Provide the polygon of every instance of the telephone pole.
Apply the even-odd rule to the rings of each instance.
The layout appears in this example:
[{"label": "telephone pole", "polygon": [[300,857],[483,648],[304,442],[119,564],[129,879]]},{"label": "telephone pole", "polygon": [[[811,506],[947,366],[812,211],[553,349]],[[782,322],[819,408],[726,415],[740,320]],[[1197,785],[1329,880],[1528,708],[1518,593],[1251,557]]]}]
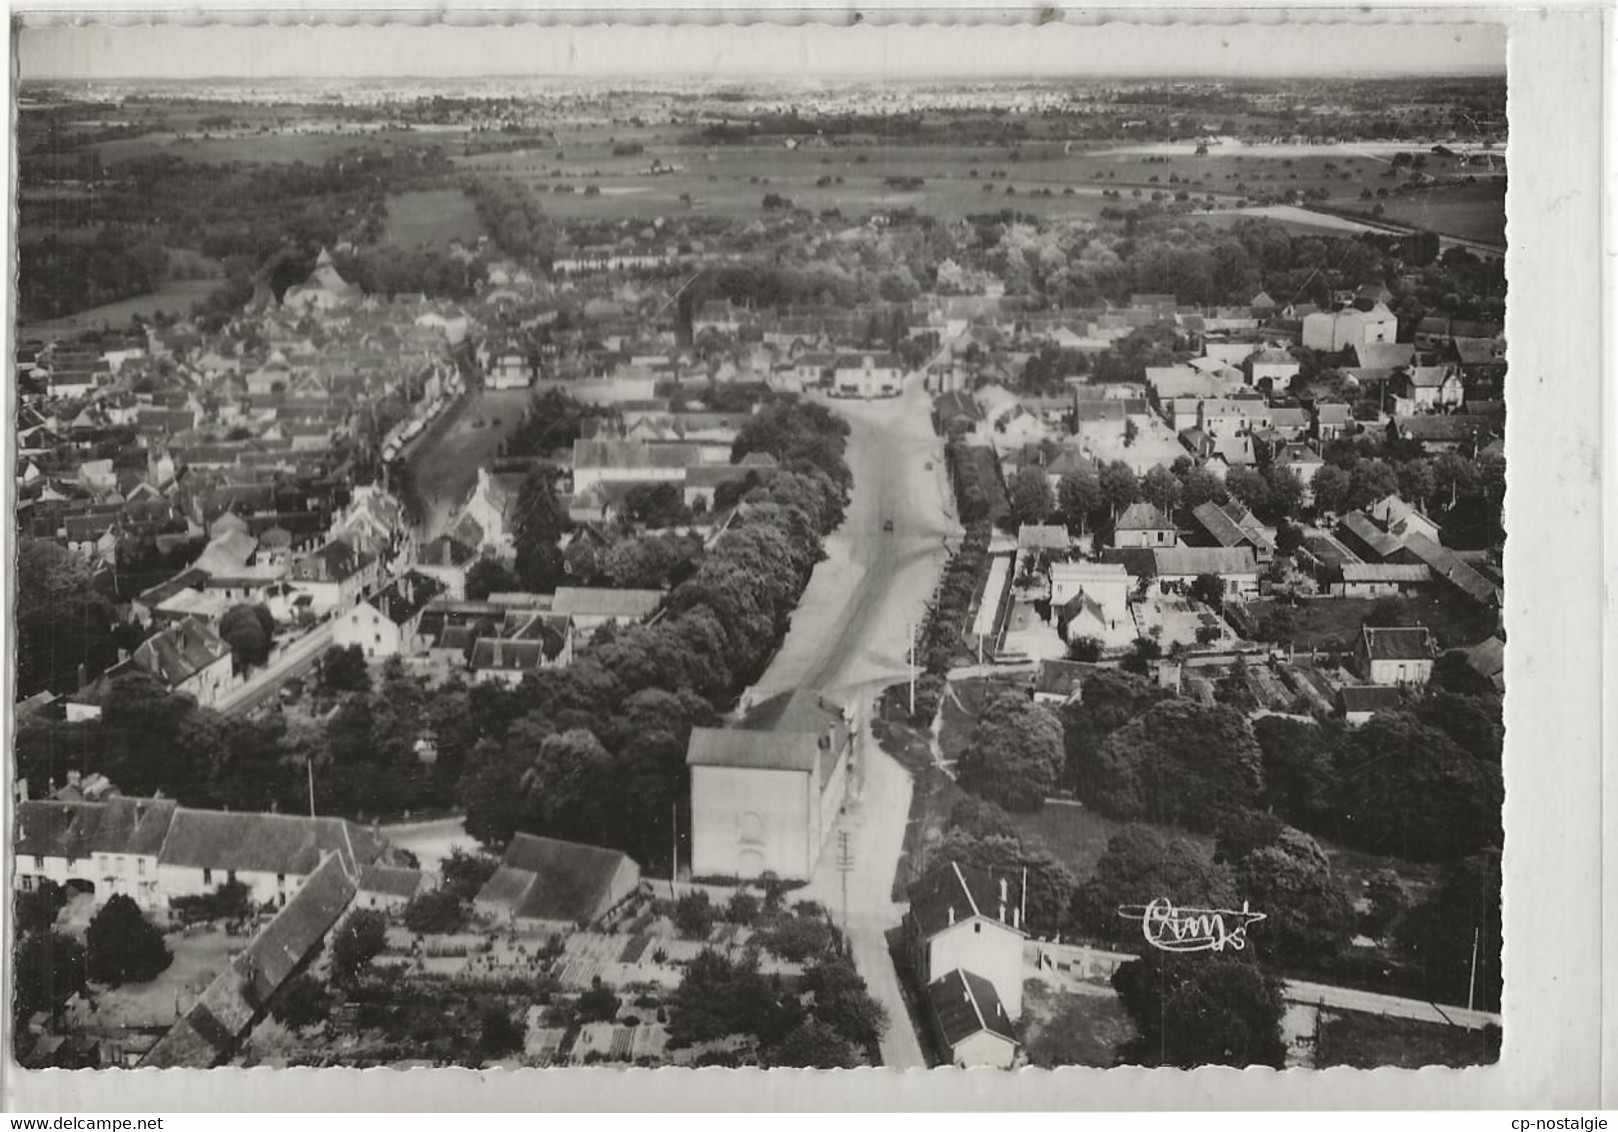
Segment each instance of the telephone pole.
[{"label": "telephone pole", "polygon": [[854,860],[847,830],[842,828],[838,832],[838,846],[837,867],[841,875],[843,915],[843,927],[846,938],[848,930],[848,877],[854,866]]},{"label": "telephone pole", "polygon": [[1475,1001],[1475,989],[1480,932],[1480,927],[1475,925],[1472,945],[1468,997],[1468,1011],[1473,1010]]},{"label": "telephone pole", "polygon": [[907,626],[907,631],[909,643],[909,711],[912,718],[915,713],[915,689],[916,677],[915,654],[915,626],[913,622]]},{"label": "telephone pole", "polygon": [[670,878],[671,898],[677,899],[676,885],[678,866],[678,803],[671,803],[672,834],[671,839],[671,874]]}]

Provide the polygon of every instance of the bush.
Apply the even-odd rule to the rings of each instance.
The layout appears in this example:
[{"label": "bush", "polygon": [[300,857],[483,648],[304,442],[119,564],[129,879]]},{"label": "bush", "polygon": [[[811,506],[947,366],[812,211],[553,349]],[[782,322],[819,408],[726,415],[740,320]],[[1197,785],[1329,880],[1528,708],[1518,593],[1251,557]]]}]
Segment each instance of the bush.
[{"label": "bush", "polygon": [[581,994],[576,1004],[576,1015],[579,1022],[610,1021],[616,1017],[620,1004],[620,999],[608,988],[602,985],[597,976],[591,989]]},{"label": "bush", "polygon": [[369,909],[354,910],[339,926],[333,938],[331,953],[331,966],[334,977],[345,979],[351,978],[383,950],[386,944],[386,927],[384,918],[380,913]]},{"label": "bush", "polygon": [[747,892],[739,890],[730,897],[726,907],[725,918],[732,923],[745,926],[752,924],[759,912],[760,902],[758,898]]},{"label": "bush", "polygon": [[467,909],[454,893],[445,889],[422,893],[410,901],[403,910],[403,921],[409,930],[417,934],[449,934],[460,930],[466,923]]},{"label": "bush", "polygon": [[304,971],[288,980],[277,992],[271,1002],[271,1014],[290,1029],[296,1030],[326,1022],[331,1013],[332,999],[327,986]]},{"label": "bush", "polygon": [[250,912],[250,891],[244,883],[237,881],[228,881],[210,892],[195,896],[175,897],[170,902],[170,909],[183,924],[211,921],[244,919]]},{"label": "bush", "polygon": [[698,891],[681,896],[676,903],[673,918],[676,927],[682,938],[705,941],[718,917],[707,892]]}]

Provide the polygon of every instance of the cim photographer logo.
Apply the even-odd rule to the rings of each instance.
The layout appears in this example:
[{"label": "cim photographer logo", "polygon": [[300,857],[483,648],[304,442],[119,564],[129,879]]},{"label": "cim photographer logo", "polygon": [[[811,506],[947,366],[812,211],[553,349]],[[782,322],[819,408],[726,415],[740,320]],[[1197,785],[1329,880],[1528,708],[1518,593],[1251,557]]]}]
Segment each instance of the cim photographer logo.
[{"label": "cim photographer logo", "polygon": [[1264,913],[1251,910],[1245,900],[1239,910],[1194,908],[1178,908],[1167,898],[1158,898],[1145,905],[1124,905],[1117,910],[1122,918],[1140,921],[1144,938],[1150,945],[1164,951],[1183,952],[1241,950],[1247,946],[1247,928],[1267,918]]}]

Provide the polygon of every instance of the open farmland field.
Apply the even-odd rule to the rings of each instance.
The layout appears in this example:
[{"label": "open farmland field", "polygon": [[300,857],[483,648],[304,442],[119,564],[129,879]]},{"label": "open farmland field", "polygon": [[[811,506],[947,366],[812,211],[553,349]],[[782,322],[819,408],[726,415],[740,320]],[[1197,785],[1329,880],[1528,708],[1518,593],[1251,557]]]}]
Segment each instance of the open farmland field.
[{"label": "open farmland field", "polygon": [[415,191],[391,195],[386,200],[387,218],[385,242],[402,247],[414,247],[424,244],[447,245],[453,238],[471,244],[485,233],[472,201],[462,190],[453,188]]},{"label": "open farmland field", "polygon": [[192,305],[206,298],[219,285],[216,279],[178,279],[167,282],[157,291],[82,311],[70,316],[22,326],[19,330],[20,336],[47,338],[95,327],[103,323],[112,326],[126,325],[134,315],[149,318],[160,311],[175,315],[189,315]]},{"label": "open farmland field", "polygon": [[1383,202],[1385,216],[1391,220],[1424,228],[1443,234],[1505,246],[1505,221],[1504,182],[1493,181],[1471,185],[1439,188],[1428,191],[1390,197]]},{"label": "open farmland field", "polygon": [[405,130],[374,131],[352,128],[320,131],[288,130],[223,134],[203,137],[199,134],[166,132],[105,142],[96,147],[103,162],[110,165],[126,160],[162,155],[203,163],[254,162],[266,164],[321,163],[355,148],[376,147],[439,145],[459,147],[469,135],[458,133],[433,133]]},{"label": "open farmland field", "polygon": [[[600,132],[559,140],[559,145],[455,159],[461,168],[515,177],[546,193],[548,208],[559,217],[644,218],[685,209],[684,194],[698,210],[761,212],[764,194],[775,193],[813,211],[836,207],[854,216],[873,209],[909,207],[947,217],[1011,208],[1039,215],[1095,218],[1110,202],[1123,208],[1158,191],[1170,197],[1183,190],[1199,200],[1211,194],[1226,207],[1248,194],[1317,188],[1348,197],[1378,183],[1386,161],[1347,153],[1290,157],[1249,154],[1195,157],[1070,151],[1059,142],[1019,146],[1017,161],[1007,146],[888,146],[883,144],[786,147],[775,145],[699,145],[643,140],[644,153],[616,157]],[[888,184],[888,178],[918,178],[924,183],[915,189]],[[1123,198],[1113,203],[1101,195],[1104,189],[1118,189]],[[676,170],[651,176],[654,160]],[[585,186],[595,186],[600,195],[585,196]]]}]

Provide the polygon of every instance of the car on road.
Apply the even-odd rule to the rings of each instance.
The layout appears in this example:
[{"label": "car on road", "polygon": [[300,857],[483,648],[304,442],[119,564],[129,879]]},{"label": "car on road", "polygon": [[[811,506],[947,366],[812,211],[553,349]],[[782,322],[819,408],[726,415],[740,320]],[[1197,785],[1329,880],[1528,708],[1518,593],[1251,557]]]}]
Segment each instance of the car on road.
[{"label": "car on road", "polygon": [[894,529],[894,521],[890,518],[883,521],[883,532],[892,532]]}]

